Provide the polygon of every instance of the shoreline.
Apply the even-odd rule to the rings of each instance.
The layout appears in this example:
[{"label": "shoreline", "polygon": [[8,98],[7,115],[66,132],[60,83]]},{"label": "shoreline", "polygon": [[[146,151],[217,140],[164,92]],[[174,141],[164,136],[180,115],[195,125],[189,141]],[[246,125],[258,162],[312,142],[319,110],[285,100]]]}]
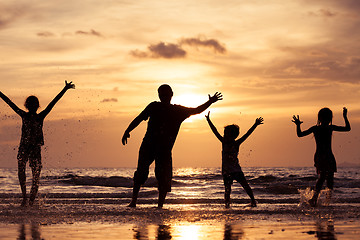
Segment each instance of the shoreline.
[{"label": "shoreline", "polygon": [[233,203],[229,209],[226,209],[223,204],[212,203],[182,204],[170,204],[166,203],[162,209],[158,209],[156,204],[146,204],[138,203],[136,208],[127,207],[127,204],[99,204],[83,203],[79,203],[36,204],[33,206],[21,207],[18,203],[8,204],[0,204],[0,223],[26,223],[37,222],[41,224],[64,223],[75,221],[75,222],[84,220],[86,222],[92,221],[109,222],[122,222],[133,223],[134,217],[140,217],[144,223],[152,223],[162,221],[165,219],[179,220],[192,222],[206,220],[238,220],[245,216],[249,216],[254,219],[270,219],[275,217],[298,220],[308,220],[314,217],[342,220],[360,219],[360,203],[334,203],[329,206],[322,206],[314,208],[309,206],[301,206],[293,203],[265,204],[259,203],[257,207],[250,207],[249,204],[242,204]]},{"label": "shoreline", "polygon": [[[95,204],[125,204],[130,202],[132,198],[123,198],[119,196],[111,194],[112,195],[104,194],[81,194],[77,195],[71,194],[39,194],[36,200],[39,204],[88,204],[86,203]],[[165,203],[170,205],[179,204],[223,204],[225,199],[219,198],[215,198],[211,199],[205,198],[167,198]],[[270,204],[273,203],[298,203],[299,201],[298,196],[293,198],[282,198],[276,199],[266,198],[257,199],[257,202]],[[13,195],[14,194],[9,195],[3,194],[0,198],[0,204],[13,204],[16,202],[21,202],[22,198],[21,194]],[[141,205],[144,204],[153,204],[157,203],[157,198],[139,198],[137,202]],[[341,203],[345,202],[350,203],[360,203],[360,199],[355,199],[354,197],[353,201],[348,199],[338,199],[333,203]],[[249,203],[250,200],[245,197],[241,198],[232,199],[232,203],[240,204],[243,203]]]},{"label": "shoreline", "polygon": [[291,203],[283,204],[258,204],[258,207],[252,208],[245,204],[233,204],[230,209],[224,208],[223,204],[165,204],[163,209],[158,209],[155,204],[140,204],[135,208],[130,208],[123,204],[51,204],[47,203],[24,208],[14,203],[12,204],[0,204],[0,239],[15,239],[25,235],[41,237],[35,239],[131,239],[194,239],[198,240],[233,239],[307,239],[311,238],[324,239],[357,239],[360,233],[360,203],[348,204],[338,203],[316,208]]}]

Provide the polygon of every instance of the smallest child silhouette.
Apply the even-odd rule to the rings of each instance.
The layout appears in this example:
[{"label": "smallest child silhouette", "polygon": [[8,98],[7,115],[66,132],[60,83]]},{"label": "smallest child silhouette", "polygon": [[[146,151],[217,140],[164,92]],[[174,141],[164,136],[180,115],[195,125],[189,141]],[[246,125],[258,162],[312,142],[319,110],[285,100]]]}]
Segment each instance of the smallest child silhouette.
[{"label": "smallest child silhouette", "polygon": [[332,124],[333,112],[328,108],[322,108],[318,113],[318,120],[317,125],[313,126],[303,132],[300,125],[304,122],[300,121],[299,115],[295,116],[294,114],[292,122],[296,123],[297,137],[303,137],[313,133],[315,138],[316,146],[316,151],[314,157],[314,165],[316,169],[319,176],[315,186],[315,191],[313,197],[309,200],[309,204],[314,207],[316,206],[319,194],[325,180],[327,181],[327,187],[329,188],[330,192],[328,197],[331,198],[331,196],[334,184],[334,174],[337,170],[335,158],[333,154],[331,145],[332,135],[333,131],[345,132],[351,130],[350,124],[347,117],[347,110],[344,106],[343,111],[343,117],[345,122],[345,126],[337,126]]},{"label": "smallest child silhouette", "polygon": [[44,110],[39,113],[37,113],[38,108],[40,107],[38,98],[35,96],[29,96],[25,102],[25,107],[28,111],[27,112],[22,110],[18,107],[6,96],[0,91],[0,96],[22,119],[22,131],[17,158],[18,160],[18,176],[23,198],[21,205],[25,207],[27,203],[26,186],[26,174],[25,172],[27,160],[28,161],[32,171],[32,186],[30,196],[29,205],[33,205],[35,199],[39,188],[40,173],[42,168],[41,155],[41,146],[44,145],[43,128],[43,122],[45,118],[68,89],[75,88],[75,85],[70,82],[65,81],[65,86],[61,92],[54,98]]},{"label": "smallest child silhouette", "polygon": [[224,131],[224,136],[221,136],[214,125],[210,119],[210,110],[206,116],[205,116],[209,125],[215,136],[219,139],[222,144],[222,172],[225,188],[225,207],[228,208],[230,207],[230,202],[231,186],[233,183],[233,179],[240,183],[246,192],[249,196],[251,200],[251,206],[256,208],[256,201],[253,194],[252,190],[249,185],[239,164],[238,156],[240,144],[244,142],[250,135],[255,129],[258,125],[263,124],[263,118],[261,117],[257,118],[253,126],[240,138],[236,140],[239,134],[239,126],[234,124],[232,125],[225,126]]}]

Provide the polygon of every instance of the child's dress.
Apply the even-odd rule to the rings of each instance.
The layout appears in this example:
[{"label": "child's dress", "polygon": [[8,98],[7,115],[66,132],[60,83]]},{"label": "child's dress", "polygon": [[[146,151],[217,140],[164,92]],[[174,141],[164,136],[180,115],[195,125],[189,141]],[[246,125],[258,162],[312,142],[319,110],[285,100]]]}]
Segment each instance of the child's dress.
[{"label": "child's dress", "polygon": [[337,170],[335,158],[332,151],[331,144],[332,135],[333,129],[332,125],[327,126],[323,126],[319,125],[321,126],[314,126],[314,133],[316,144],[316,151],[314,157],[314,165],[316,168],[318,173],[323,172],[336,172]]},{"label": "child's dress", "polygon": [[222,149],[223,147],[222,154],[222,175],[227,175],[236,172],[242,172],[242,170],[239,164],[238,156],[240,143],[234,140],[230,141],[223,141],[222,144]]}]

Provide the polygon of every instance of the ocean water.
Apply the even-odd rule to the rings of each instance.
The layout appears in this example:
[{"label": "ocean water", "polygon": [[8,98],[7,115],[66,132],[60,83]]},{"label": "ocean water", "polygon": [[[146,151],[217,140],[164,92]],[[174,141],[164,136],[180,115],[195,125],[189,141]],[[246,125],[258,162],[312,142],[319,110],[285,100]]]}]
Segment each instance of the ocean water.
[{"label": "ocean water", "polygon": [[[220,168],[184,168],[174,169],[172,191],[168,196],[163,209],[156,208],[158,193],[156,180],[152,169],[149,179],[140,191],[138,204],[136,208],[127,207],[132,195],[132,177],[135,169],[128,168],[54,169],[43,169],[38,199],[32,207],[20,207],[21,197],[17,176],[17,169],[7,169],[1,168],[0,173],[0,239],[145,239],[213,240],[254,239],[358,239],[360,232],[360,168],[339,168],[335,176],[335,189],[331,203],[323,201],[326,191],[320,197],[321,206],[314,208],[304,204],[311,196],[311,190],[317,178],[313,168],[242,168],[259,204],[256,208],[249,207],[249,199],[239,183],[234,182],[232,190],[232,206],[229,210],[223,204],[224,188]],[[31,172],[27,171],[28,192],[31,184]]]},{"label": "ocean water", "polygon": [[[41,176],[39,192],[39,202],[81,201],[91,203],[129,203],[132,192],[132,179],[135,169],[129,168],[69,168],[65,169],[43,169]],[[317,178],[314,167],[294,168],[250,168],[243,168],[245,176],[254,192],[255,197],[259,203],[277,204],[286,203],[301,203],[311,192],[310,188],[314,186]],[[168,194],[166,204],[176,204],[197,203],[201,204],[212,203],[223,203],[224,189],[220,168],[174,168],[172,191]],[[335,184],[332,203],[360,203],[360,168],[339,168],[335,176]],[[17,177],[17,168],[0,168],[0,204],[13,203],[20,201],[20,189]],[[155,204],[158,196],[157,185],[153,169],[151,169],[149,178],[140,191],[139,198],[139,203],[146,204]],[[231,195],[233,203],[248,203],[249,198],[239,183],[234,182]],[[31,185],[31,173],[28,169],[27,176],[28,192]]]}]

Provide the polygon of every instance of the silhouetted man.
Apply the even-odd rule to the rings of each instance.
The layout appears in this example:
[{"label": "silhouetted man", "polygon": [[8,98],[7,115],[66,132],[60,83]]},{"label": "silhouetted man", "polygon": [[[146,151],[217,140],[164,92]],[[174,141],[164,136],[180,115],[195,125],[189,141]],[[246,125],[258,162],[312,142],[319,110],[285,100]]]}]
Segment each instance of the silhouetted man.
[{"label": "silhouetted man", "polygon": [[167,192],[171,192],[172,168],[172,149],[182,122],[191,115],[198,114],[204,111],[213,103],[222,99],[222,94],[217,92],[212,96],[209,95],[209,100],[203,104],[195,108],[190,108],[178,105],[170,104],[173,94],[171,87],[167,84],[163,84],[158,89],[158,94],[161,102],[155,101],[149,104],[130,124],[124,133],[122,140],[123,145],[127,144],[127,140],[130,136],[130,132],[138,126],[143,121],[149,120],[147,130],[139,151],[138,164],[137,169],[134,174],[134,183],[132,200],[128,207],[136,207],[138,193],[142,184],[144,184],[148,177],[150,166],[155,159],[155,175],[158,182],[159,197],[158,202],[158,207],[161,208],[165,200]]}]

